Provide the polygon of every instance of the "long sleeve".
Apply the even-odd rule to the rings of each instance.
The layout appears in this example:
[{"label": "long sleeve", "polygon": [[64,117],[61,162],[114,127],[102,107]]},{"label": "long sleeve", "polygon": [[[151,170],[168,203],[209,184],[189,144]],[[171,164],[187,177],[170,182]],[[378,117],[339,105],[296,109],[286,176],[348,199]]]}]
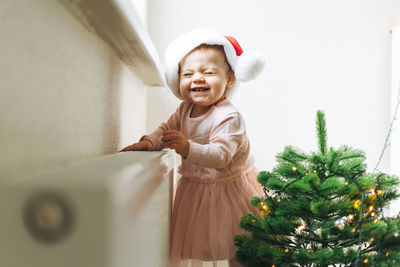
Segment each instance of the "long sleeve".
[{"label": "long sleeve", "polygon": [[143,140],[145,139],[151,141],[155,150],[160,150],[161,148],[162,140],[161,142],[162,133],[167,130],[180,130],[180,117],[182,112],[183,106],[183,102],[178,108],[175,113],[172,114],[166,122],[161,123],[161,125],[154,131],[150,134],[149,135],[145,135],[139,140]]},{"label": "long sleeve", "polygon": [[245,135],[245,128],[243,120],[239,113],[232,113],[216,126],[211,133],[209,144],[200,144],[189,140],[190,146],[186,160],[204,167],[213,168],[222,168],[229,164],[241,145]]}]

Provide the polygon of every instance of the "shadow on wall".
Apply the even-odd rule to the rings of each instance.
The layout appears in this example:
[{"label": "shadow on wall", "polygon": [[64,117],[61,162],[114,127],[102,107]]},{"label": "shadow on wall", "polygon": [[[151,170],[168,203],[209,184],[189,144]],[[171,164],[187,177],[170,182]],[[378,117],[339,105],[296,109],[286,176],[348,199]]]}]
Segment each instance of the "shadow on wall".
[{"label": "shadow on wall", "polygon": [[2,150],[0,157],[0,177],[10,177],[94,156],[117,152],[119,142],[120,117],[121,75],[132,75],[121,72],[124,67],[115,53],[102,41],[92,33],[88,32],[59,2],[50,1],[32,2],[26,0],[21,2],[7,1],[2,5],[1,14],[9,23],[0,25],[0,36],[8,36],[0,43],[0,72],[8,74],[2,77],[2,89],[0,93],[1,120],[0,129],[0,146]]}]

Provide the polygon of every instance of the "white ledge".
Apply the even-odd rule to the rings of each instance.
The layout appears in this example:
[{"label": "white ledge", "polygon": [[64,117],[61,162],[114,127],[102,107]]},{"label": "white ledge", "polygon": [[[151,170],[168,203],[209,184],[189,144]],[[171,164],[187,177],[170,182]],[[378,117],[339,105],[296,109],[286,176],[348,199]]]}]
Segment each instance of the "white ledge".
[{"label": "white ledge", "polygon": [[75,17],[90,31],[97,35],[108,44],[109,44],[119,57],[127,66],[132,71],[140,77],[146,85],[157,86],[164,84],[159,56],[147,31],[136,12],[132,3],[128,0],[60,0]]}]

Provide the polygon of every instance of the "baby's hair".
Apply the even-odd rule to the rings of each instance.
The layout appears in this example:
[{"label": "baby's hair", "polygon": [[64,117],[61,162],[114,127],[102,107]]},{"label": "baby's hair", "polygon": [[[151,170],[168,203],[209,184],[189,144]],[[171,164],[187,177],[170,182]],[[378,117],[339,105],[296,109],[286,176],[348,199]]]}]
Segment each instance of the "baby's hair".
[{"label": "baby's hair", "polygon": [[[224,56],[224,60],[228,67],[228,72],[233,71],[227,59],[224,49],[222,45],[216,45],[204,44],[200,44],[200,45],[196,47],[187,54],[189,54],[195,51],[203,51],[207,52],[209,50],[214,50],[218,51]],[[179,66],[178,73],[180,73],[180,63]]]},{"label": "baby's hair", "polygon": [[232,71],[232,69],[227,59],[224,49],[222,45],[217,45],[205,44],[201,44],[192,50],[191,52],[198,50],[207,51],[213,49],[218,51],[222,53],[224,57],[225,63],[226,63],[228,67],[228,71]]}]

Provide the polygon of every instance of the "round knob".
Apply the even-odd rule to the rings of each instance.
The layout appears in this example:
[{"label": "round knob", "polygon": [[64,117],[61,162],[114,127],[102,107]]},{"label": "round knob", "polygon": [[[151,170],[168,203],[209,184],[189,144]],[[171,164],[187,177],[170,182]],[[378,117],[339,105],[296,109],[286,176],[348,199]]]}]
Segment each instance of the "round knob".
[{"label": "round knob", "polygon": [[73,222],[73,214],[71,206],[61,194],[54,192],[41,192],[30,197],[26,202],[23,213],[23,217],[24,223],[29,233],[37,240],[41,242],[50,243],[57,242],[65,238],[72,228]]}]

